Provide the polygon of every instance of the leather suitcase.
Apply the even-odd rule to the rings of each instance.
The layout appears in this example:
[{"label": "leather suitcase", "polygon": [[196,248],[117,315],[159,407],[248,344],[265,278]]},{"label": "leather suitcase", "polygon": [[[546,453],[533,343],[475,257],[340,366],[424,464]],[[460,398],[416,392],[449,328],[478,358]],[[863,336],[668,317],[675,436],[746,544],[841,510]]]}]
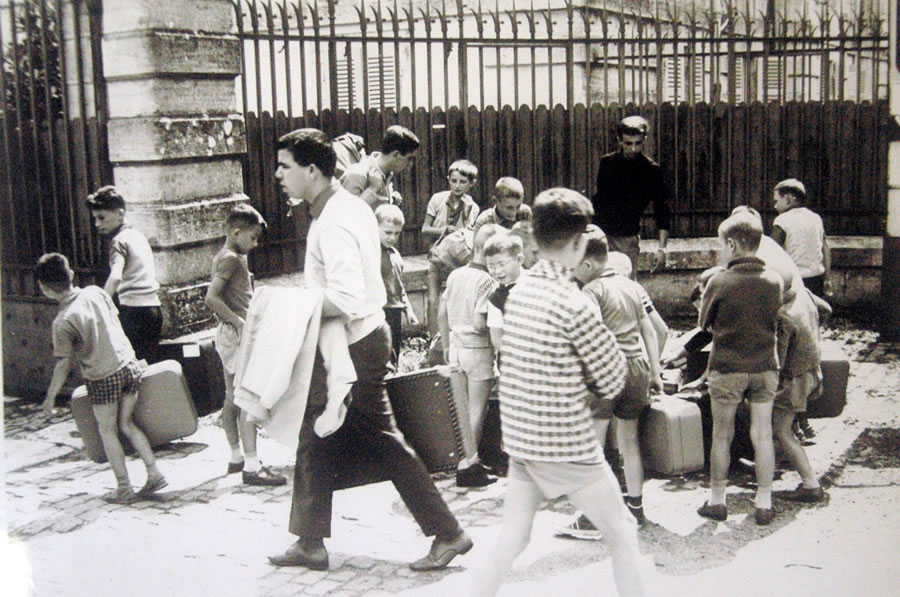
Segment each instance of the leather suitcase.
[{"label": "leather suitcase", "polygon": [[695,403],[672,396],[661,395],[655,397],[653,402],[644,415],[640,432],[642,457],[645,468],[664,474],[678,474],[700,470],[704,465],[704,453],[703,434],[700,409]]},{"label": "leather suitcase", "polygon": [[[156,446],[192,435],[197,429],[198,424],[197,413],[179,363],[169,360],[149,365],[144,371],[134,416],[136,424],[143,430],[152,446]],[[70,402],[77,427],[88,455],[93,461],[101,463],[107,460],[91,405],[88,399],[86,386],[80,386],[74,391]],[[120,432],[120,440],[127,452],[132,452],[133,448],[125,436]]]},{"label": "leather suitcase", "polygon": [[194,334],[174,340],[167,340],[160,343],[157,350],[158,359],[176,360],[181,364],[184,377],[187,383],[198,414],[203,416],[221,409],[225,399],[225,389],[222,363],[214,344],[214,332],[207,331],[202,333]]},{"label": "leather suitcase", "polygon": [[823,377],[823,392],[821,396],[807,404],[807,418],[820,418],[837,417],[842,413],[847,401],[847,389],[850,370],[849,360],[839,345],[831,343],[824,343],[822,347],[821,366]]}]

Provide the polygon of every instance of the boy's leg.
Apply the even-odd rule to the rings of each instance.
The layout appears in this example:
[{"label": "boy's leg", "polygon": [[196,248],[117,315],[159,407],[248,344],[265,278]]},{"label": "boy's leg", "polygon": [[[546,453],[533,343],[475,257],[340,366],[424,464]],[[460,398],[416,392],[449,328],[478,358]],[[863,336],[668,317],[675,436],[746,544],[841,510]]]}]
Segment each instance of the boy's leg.
[{"label": "boy's leg", "polygon": [[485,380],[474,380],[470,378],[468,380],[469,418],[472,429],[475,444],[479,445],[482,435],[482,430],[488,401],[493,383],[491,379]]},{"label": "boy's leg", "polygon": [[241,450],[241,439],[238,427],[238,421],[240,414],[240,409],[234,405],[234,375],[224,371],[225,399],[222,410],[221,417],[222,425],[231,453],[228,469],[228,473],[240,472],[244,467],[245,463],[243,454]]},{"label": "boy's leg", "polygon": [[485,554],[484,558],[472,574],[469,594],[473,596],[492,596],[496,594],[504,577],[515,558],[528,546],[534,517],[544,498],[539,488],[532,482],[511,478],[508,482],[507,492],[504,500],[503,525],[493,548]]},{"label": "boy's leg", "polygon": [[429,334],[433,337],[439,333],[438,326],[438,308],[440,296],[440,274],[430,263],[427,276],[427,322]]},{"label": "boy's leg", "polygon": [[[581,513],[570,523],[556,531],[556,535],[581,539],[598,540],[602,538],[602,534],[594,525],[585,513]],[[599,413],[594,413],[594,417],[592,420],[594,428],[601,445],[606,445],[607,437],[612,415],[611,401],[605,401],[606,408],[602,407]],[[598,418],[598,414],[603,418]]]},{"label": "boy's leg", "polygon": [[802,445],[792,432],[792,424],[795,418],[795,413],[781,408],[775,408],[773,412],[773,430],[776,438],[803,481],[803,486],[812,489],[820,487],[819,483],[815,476],[807,455]]},{"label": "boy's leg", "polygon": [[104,404],[93,404],[92,408],[106,455],[120,488],[128,487],[130,490],[130,483],[125,460],[124,450],[119,440],[118,433],[118,413],[119,405],[118,401]]},{"label": "boy's leg", "polygon": [[755,453],[755,467],[757,482],[757,492],[754,502],[756,509],[756,519],[759,524],[768,524],[774,515],[772,508],[771,493],[775,464],[772,425],[773,402],[778,383],[778,374],[775,370],[752,375],[748,392],[751,420],[750,427],[750,437]]},{"label": "boy's leg", "polygon": [[619,594],[631,596],[645,595],[646,591],[639,564],[640,554],[634,524],[621,501],[618,483],[608,466],[603,466],[602,476],[594,483],[568,495],[569,499],[586,514],[603,535],[611,556],[615,581]]},{"label": "boy's leg", "polygon": [[149,495],[160,489],[164,488],[167,484],[163,476],[157,468],[155,456],[146,435],[134,422],[133,415],[137,403],[138,395],[136,391],[123,394],[119,402],[119,426],[135,448],[145,465],[147,472],[147,479],[145,484],[137,494],[143,496]]},{"label": "boy's leg", "polygon": [[644,522],[644,517],[642,505],[642,488],[644,477],[638,434],[638,419],[623,419],[616,417],[616,429],[619,451],[622,455],[624,460],[624,470],[628,494],[626,502],[630,510],[640,525]]}]

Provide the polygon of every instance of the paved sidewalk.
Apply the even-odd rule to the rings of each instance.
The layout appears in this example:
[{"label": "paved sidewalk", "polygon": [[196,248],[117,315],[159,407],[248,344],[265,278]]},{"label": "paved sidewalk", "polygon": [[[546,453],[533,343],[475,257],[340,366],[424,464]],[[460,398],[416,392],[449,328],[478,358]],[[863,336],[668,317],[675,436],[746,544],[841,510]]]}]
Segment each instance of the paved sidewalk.
[{"label": "paved sidewalk", "polygon": [[[410,571],[406,565],[426,553],[431,541],[423,537],[391,485],[385,482],[335,494],[333,538],[327,541],[332,565],[327,572],[273,568],[265,556],[283,551],[294,539],[286,532],[291,485],[273,489],[242,486],[239,475],[224,475],[229,450],[214,415],[202,419],[197,434],[158,450],[159,465],[170,484],[157,499],[128,506],[108,505],[98,497],[115,486],[109,467],[88,461],[67,408],[48,425],[36,405],[5,399],[5,498],[1,514],[10,538],[3,546],[0,594],[14,596],[179,595],[260,596],[303,595],[463,595],[470,570],[490,548],[500,523],[504,481],[484,489],[458,490],[449,476],[437,477],[441,493],[476,542],[476,548],[445,571],[421,574]],[[770,527],[757,527],[752,521],[752,491],[746,478],[733,478],[729,490],[729,520],[718,524],[701,519],[694,511],[706,497],[707,478],[701,474],[647,480],[644,505],[651,523],[639,533],[652,586],[673,594],[781,595],[886,594],[895,591],[900,576],[893,562],[899,535],[900,469],[895,465],[874,469],[846,463],[845,453],[866,428],[899,428],[900,368],[897,345],[877,344],[871,334],[842,339],[854,358],[848,405],[840,418],[812,421],[819,435],[807,449],[815,470],[829,473],[830,497],[823,505],[801,506],[778,501],[779,515]],[[576,595],[612,592],[611,566],[602,542],[582,542],[553,537],[554,530],[568,521],[573,509],[564,499],[548,503],[535,520],[532,544],[517,561],[501,594],[519,596],[560,594],[563,587]],[[267,465],[290,477],[294,450],[261,437],[260,454]],[[145,481],[141,461],[129,457],[128,467],[135,487]],[[798,477],[785,471],[775,483],[776,491],[795,487]],[[767,582],[759,585],[759,565],[769,566]]]}]

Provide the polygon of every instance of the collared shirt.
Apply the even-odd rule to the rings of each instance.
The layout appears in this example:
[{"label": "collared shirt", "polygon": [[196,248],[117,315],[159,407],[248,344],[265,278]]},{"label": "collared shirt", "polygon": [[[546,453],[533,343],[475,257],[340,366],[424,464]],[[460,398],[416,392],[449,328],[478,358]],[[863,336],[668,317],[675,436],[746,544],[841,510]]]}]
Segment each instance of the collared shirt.
[{"label": "collared shirt", "polygon": [[308,232],[304,274],[306,287],[324,289],[326,298],[342,312],[349,341],[351,345],[366,336],[384,322],[383,308],[386,302],[385,286],[381,276],[381,246],[378,227],[373,211],[359,198],[347,191],[333,178],[330,186],[311,202],[310,211],[312,218]]},{"label": "collared shirt", "polygon": [[[488,299],[497,285],[483,264],[470,263],[451,272],[447,280],[447,286],[443,296],[447,306],[447,315],[451,336],[451,341],[462,348],[485,348],[491,346],[488,328],[486,324]],[[484,315],[485,323],[475,326],[475,314]]]},{"label": "collared shirt", "polygon": [[402,274],[404,267],[404,261],[397,248],[381,245],[381,274],[383,279],[386,292],[386,308],[405,308],[406,304],[406,293],[402,281]]},{"label": "collared shirt", "polygon": [[72,292],[60,301],[59,310],[52,324],[53,355],[58,358],[71,358],[79,362],[85,380],[98,381],[115,373],[134,358],[134,351],[121,326],[117,310],[108,294],[96,285],[83,288],[73,288]]},{"label": "collared shirt", "polygon": [[604,323],[615,336],[619,347],[627,358],[633,358],[645,355],[641,333],[641,321],[648,316],[642,302],[639,284],[625,276],[619,275],[614,269],[606,268],[597,279],[593,279],[581,290],[599,306]]},{"label": "collared shirt", "polygon": [[668,205],[668,191],[660,166],[642,153],[631,159],[625,159],[620,151],[602,156],[598,170],[595,194],[592,199],[595,214],[592,221],[610,236],[633,236],[639,234],[641,217],[651,201],[658,229],[668,230],[670,225],[670,211]]},{"label": "collared shirt", "polygon": [[517,221],[532,221],[532,211],[529,205],[521,204],[517,212],[514,220],[507,220],[497,211],[496,207],[487,210],[483,212],[477,217],[473,230],[473,234],[477,234],[478,230],[485,224],[497,224],[507,229],[511,229]]},{"label": "collared shirt", "polygon": [[473,228],[479,213],[479,208],[471,196],[467,194],[463,195],[451,210],[450,204],[451,191],[441,191],[432,196],[426,208],[426,216],[432,216],[432,226],[438,228],[444,228],[450,225],[460,228]]},{"label": "collared shirt", "polygon": [[120,305],[140,307],[162,305],[157,292],[160,287],[155,275],[155,266],[152,250],[146,237],[137,229],[126,223],[111,237],[109,245],[109,264],[111,269],[120,266],[122,273],[122,278],[116,292]]},{"label": "collared shirt", "polygon": [[355,164],[349,166],[340,179],[340,183],[348,192],[361,198],[370,205],[372,210],[376,209],[379,205],[393,202],[392,174],[386,174],[378,165],[378,159],[382,154],[378,152],[374,152]]},{"label": "collared shirt", "polygon": [[504,448],[510,456],[539,461],[577,462],[602,459],[602,448],[592,425],[591,406],[597,399],[613,399],[625,385],[625,361],[613,335],[603,323],[599,308],[578,289],[572,278],[572,270],[557,263],[541,259],[519,278],[506,303],[500,369],[500,404]]}]

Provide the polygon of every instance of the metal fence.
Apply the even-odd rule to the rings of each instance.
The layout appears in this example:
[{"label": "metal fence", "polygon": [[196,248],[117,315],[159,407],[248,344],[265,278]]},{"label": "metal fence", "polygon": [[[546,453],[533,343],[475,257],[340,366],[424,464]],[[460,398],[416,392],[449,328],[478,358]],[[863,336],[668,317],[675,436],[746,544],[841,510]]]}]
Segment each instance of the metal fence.
[{"label": "metal fence", "polygon": [[[816,10],[755,12],[749,3],[722,2],[718,11],[661,2],[552,2],[540,9],[521,1],[487,2],[471,10],[456,2],[366,3],[234,0],[238,36],[242,41],[243,75],[239,81],[239,96],[247,122],[248,148],[244,169],[245,190],[273,225],[255,259],[259,274],[298,269],[305,223],[287,218],[283,198],[273,180],[275,138],[299,126],[317,126],[333,136],[349,130],[366,138],[368,150],[379,150],[382,131],[395,122],[412,128],[423,142],[414,167],[401,182],[407,224],[400,249],[409,254],[426,248],[418,232],[430,194],[446,188],[446,168],[454,159],[469,158],[481,169],[475,199],[486,205],[497,177],[510,174],[523,180],[528,200],[549,185],[565,185],[591,195],[599,156],[616,148],[611,127],[623,115],[641,113],[654,125],[645,150],[662,164],[673,190],[673,236],[715,236],[717,223],[735,205],[749,202],[771,219],[770,189],[780,178],[795,177],[807,182],[814,208],[822,213],[830,234],[882,234],[886,197],[887,138],[885,129],[888,39],[882,17],[861,2],[850,14],[816,3]],[[649,216],[642,225],[645,233],[654,232]]]},{"label": "metal fence", "polygon": [[7,0],[0,10],[0,49],[2,53],[0,121],[0,209],[2,225],[3,296],[39,296],[33,277],[33,266],[39,255],[54,250],[67,255],[81,283],[91,283],[106,261],[99,256],[99,241],[92,233],[90,216],[83,201],[89,191],[113,180],[106,144],[106,112],[104,84],[94,73],[101,73],[101,12],[99,2],[91,0]]}]

